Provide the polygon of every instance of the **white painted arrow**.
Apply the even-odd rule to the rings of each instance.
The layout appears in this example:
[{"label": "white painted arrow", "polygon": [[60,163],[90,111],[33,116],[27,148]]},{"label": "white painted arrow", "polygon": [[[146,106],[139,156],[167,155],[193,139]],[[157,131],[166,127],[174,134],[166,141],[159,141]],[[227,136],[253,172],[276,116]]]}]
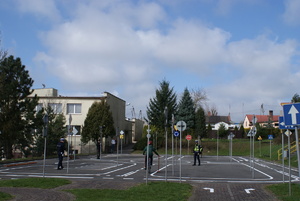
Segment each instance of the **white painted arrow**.
[{"label": "white painted arrow", "polygon": [[212,188],[202,188],[205,190],[209,190],[211,192],[209,193],[214,193],[214,189]]},{"label": "white painted arrow", "polygon": [[249,189],[245,189],[246,193],[249,194],[250,194],[250,191],[256,190],[252,188]]},{"label": "white painted arrow", "polygon": [[293,106],[295,105],[292,105],[288,113],[289,114],[291,114],[292,122],[292,124],[297,124],[296,115],[296,114],[300,112]]}]

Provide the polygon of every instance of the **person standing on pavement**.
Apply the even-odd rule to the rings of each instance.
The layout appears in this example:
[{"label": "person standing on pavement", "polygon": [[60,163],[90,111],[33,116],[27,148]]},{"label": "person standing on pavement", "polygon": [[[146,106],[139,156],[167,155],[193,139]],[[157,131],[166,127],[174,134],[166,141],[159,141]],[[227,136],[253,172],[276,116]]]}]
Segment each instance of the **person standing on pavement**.
[{"label": "person standing on pavement", "polygon": [[57,170],[60,170],[64,168],[62,164],[64,153],[65,149],[64,138],[61,138],[57,145],[57,152],[59,161],[58,164]]},{"label": "person standing on pavement", "polygon": [[100,154],[101,144],[100,139],[98,139],[97,143],[96,147],[97,145],[97,159],[100,159]]},{"label": "person standing on pavement", "polygon": [[111,143],[111,153],[113,153],[115,149],[115,146],[116,142],[114,138],[112,138]]},{"label": "person standing on pavement", "polygon": [[201,153],[203,148],[202,147],[202,146],[198,144],[198,140],[195,140],[195,146],[193,151],[194,155],[194,162],[193,166],[197,165],[196,164],[196,159],[198,162],[198,166],[199,166],[201,165],[200,156]]},{"label": "person standing on pavement", "polygon": [[[159,158],[159,155],[154,147],[153,148],[152,141],[149,141],[149,145],[145,147],[143,151],[143,155],[145,155],[145,171],[147,168],[147,164],[146,166],[147,162],[147,153],[148,151],[149,161],[150,165],[152,165],[153,159],[153,151]],[[149,146],[149,150],[148,148]]]}]

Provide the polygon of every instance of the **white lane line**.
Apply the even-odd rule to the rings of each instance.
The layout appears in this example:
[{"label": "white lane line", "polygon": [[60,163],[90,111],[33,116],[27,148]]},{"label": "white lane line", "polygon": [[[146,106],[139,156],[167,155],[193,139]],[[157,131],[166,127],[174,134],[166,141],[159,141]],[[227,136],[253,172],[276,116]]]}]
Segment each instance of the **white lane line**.
[{"label": "white lane line", "polygon": [[116,175],[122,177],[126,177],[134,174],[144,169],[145,168],[142,168],[140,169],[126,173],[122,175]]},{"label": "white lane line", "polygon": [[101,175],[105,175],[115,172],[129,168],[137,165],[135,162],[134,164],[127,166],[126,166],[122,168],[116,169],[109,172],[104,173]]},{"label": "white lane line", "polygon": [[[266,176],[267,177],[269,177],[269,180],[273,180],[274,178],[266,173],[255,168],[254,169],[254,170]],[[254,168],[249,165],[244,163],[239,163],[241,164],[248,167],[252,168]],[[233,158],[233,160],[237,161],[237,160]]]},{"label": "white lane line", "polygon": [[109,177],[103,177],[103,179],[109,180],[113,180],[115,178]]},{"label": "white lane line", "polygon": [[13,175],[7,175],[5,176],[14,177],[40,177],[55,178],[65,178],[80,179],[94,179],[94,177],[86,177],[66,176],[53,175],[53,176],[48,175],[42,176],[44,175],[17,175],[11,174]]}]

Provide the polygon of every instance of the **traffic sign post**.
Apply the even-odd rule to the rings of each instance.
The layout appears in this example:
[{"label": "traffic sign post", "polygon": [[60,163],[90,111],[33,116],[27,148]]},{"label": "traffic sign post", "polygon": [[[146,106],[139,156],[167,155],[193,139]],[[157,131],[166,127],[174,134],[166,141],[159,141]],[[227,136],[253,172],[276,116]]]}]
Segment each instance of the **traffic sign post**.
[{"label": "traffic sign post", "polygon": [[178,121],[176,125],[180,132],[181,133],[180,138],[180,183],[182,182],[182,178],[181,175],[182,171],[181,169],[182,163],[182,159],[181,161],[182,157],[182,139],[181,135],[182,137],[182,133],[186,128],[186,123],[183,121]]},{"label": "traffic sign post", "polygon": [[290,137],[291,133],[288,129],[285,133],[288,137],[288,158],[289,162],[288,160],[289,168],[289,194],[291,197],[291,168],[290,153]]},{"label": "traffic sign post", "polygon": [[299,178],[300,176],[300,161],[299,144],[298,127],[300,124],[300,113],[299,115],[300,107],[300,103],[295,103],[293,104],[289,104],[283,105],[284,121],[285,125],[288,126],[294,126],[295,128],[296,145],[297,151],[298,168]]},{"label": "traffic sign post", "polygon": [[123,143],[122,142],[124,138],[124,131],[122,129],[120,132],[121,146],[121,155],[122,153],[122,145]]},{"label": "traffic sign post", "polygon": [[256,177],[255,176],[254,165],[254,138],[257,132],[257,130],[255,126],[255,125],[257,121],[257,119],[255,115],[253,115],[253,117],[252,121],[253,125],[247,136],[251,137],[250,138],[250,165],[252,173],[252,178]]},{"label": "traffic sign post", "polygon": [[293,125],[290,126],[286,125],[285,126],[284,118],[285,117],[281,116],[279,118],[279,129],[291,129],[289,130],[295,129]]},{"label": "traffic sign post", "polygon": [[268,139],[270,140],[270,158],[271,160],[272,153],[271,148],[272,147],[271,143],[272,145],[273,135],[268,135]]},{"label": "traffic sign post", "polygon": [[147,140],[147,151],[146,155],[147,153],[146,158],[147,164],[145,164],[146,166],[146,185],[148,182],[148,178],[149,164],[148,166],[149,162],[149,140],[151,136],[150,131],[150,126],[148,123],[147,136],[146,134]]},{"label": "traffic sign post", "polygon": [[74,127],[76,126],[73,126],[72,133],[75,137],[74,138],[74,148],[73,152],[74,158],[73,156],[73,161],[75,161],[76,155],[76,148],[75,150],[76,142],[76,135],[78,132],[78,130]]},{"label": "traffic sign post", "polygon": [[44,153],[43,168],[43,178],[45,175],[45,166],[46,154],[47,140],[47,136],[48,126],[49,118],[47,112],[43,117],[44,126],[43,127],[44,144]]},{"label": "traffic sign post", "polygon": [[179,131],[174,131],[173,133],[174,137],[178,137],[180,135]]},{"label": "traffic sign post", "polygon": [[187,141],[188,139],[188,155],[189,153],[189,143],[192,138],[192,136],[191,135],[187,135],[186,138]]},{"label": "traffic sign post", "polygon": [[232,140],[235,136],[231,131],[230,134],[228,136],[228,140],[230,140],[230,146],[229,144],[230,148],[229,146],[230,154],[230,161],[232,161]]},{"label": "traffic sign post", "polygon": [[70,138],[70,132],[71,128],[72,116],[73,115],[69,114],[69,119],[68,132],[67,130],[68,134],[68,146],[67,161],[67,173],[69,173],[69,165],[70,151],[70,141],[71,143]]}]

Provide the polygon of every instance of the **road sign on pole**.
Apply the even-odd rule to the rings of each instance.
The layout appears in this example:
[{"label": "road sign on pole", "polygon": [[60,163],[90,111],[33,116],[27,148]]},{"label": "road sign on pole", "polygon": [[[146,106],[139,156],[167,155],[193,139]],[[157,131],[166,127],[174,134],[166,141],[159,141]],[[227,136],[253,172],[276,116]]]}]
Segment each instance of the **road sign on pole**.
[{"label": "road sign on pole", "polygon": [[179,131],[174,131],[173,135],[176,137],[178,137],[180,135]]},{"label": "road sign on pole", "polygon": [[[300,125],[300,113],[299,115],[300,107],[300,103],[295,103],[293,104],[289,104],[283,105],[284,121],[285,125],[287,126],[292,125],[290,126],[295,126],[295,132],[296,142],[299,142],[298,129],[297,127]],[[300,158],[299,147],[299,143],[296,143],[297,154],[298,164],[298,168],[299,178],[300,176]]]},{"label": "road sign on pole", "polygon": [[291,126],[289,126],[285,125],[284,118],[285,117],[281,116],[279,118],[279,129],[295,129],[293,125]]},{"label": "road sign on pole", "polygon": [[183,121],[178,121],[176,125],[176,126],[179,130],[181,132],[185,130],[186,128],[186,123]]},{"label": "road sign on pole", "polygon": [[296,103],[294,104],[289,104],[283,105],[284,121],[284,122],[286,126],[295,125],[299,125],[300,123],[300,113],[299,115],[300,107],[300,103]]},{"label": "road sign on pole", "polygon": [[187,135],[186,137],[186,141],[187,139],[188,141],[192,139],[192,136],[191,135]]}]

